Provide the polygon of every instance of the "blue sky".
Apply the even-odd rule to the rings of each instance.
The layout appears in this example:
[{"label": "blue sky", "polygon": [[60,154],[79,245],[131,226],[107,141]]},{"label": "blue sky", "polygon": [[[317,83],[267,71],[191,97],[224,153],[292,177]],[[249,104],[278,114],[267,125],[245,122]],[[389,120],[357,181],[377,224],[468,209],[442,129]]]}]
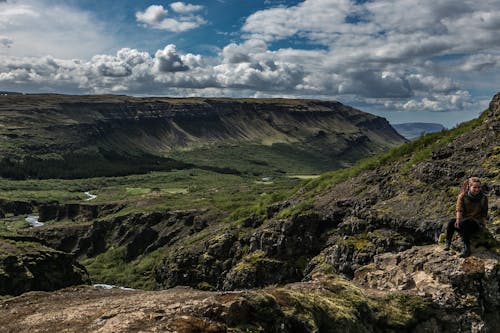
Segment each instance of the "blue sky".
[{"label": "blue sky", "polygon": [[0,90],[28,92],[89,93],[110,93],[136,95],[315,98],[339,101],[385,117],[393,123],[412,121],[439,122],[448,127],[477,116],[487,105],[492,96],[499,91],[500,59],[500,0],[467,1],[461,0],[376,0],[370,1],[324,0],[289,1],[283,0],[150,1],[86,0],[0,0]]}]

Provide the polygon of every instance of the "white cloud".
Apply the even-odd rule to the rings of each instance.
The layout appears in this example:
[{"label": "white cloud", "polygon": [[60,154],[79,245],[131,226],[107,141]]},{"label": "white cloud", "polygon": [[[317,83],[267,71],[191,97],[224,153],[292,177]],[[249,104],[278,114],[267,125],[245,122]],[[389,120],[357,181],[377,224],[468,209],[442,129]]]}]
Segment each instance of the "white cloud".
[{"label": "white cloud", "polygon": [[476,54],[466,58],[460,66],[459,69],[465,72],[476,71],[480,72],[482,71],[491,70],[496,68],[500,68],[500,54]]},{"label": "white cloud", "polygon": [[[292,38],[300,38],[306,43],[322,45],[324,50],[283,49],[271,53],[275,61],[289,61],[301,65],[305,74],[302,93],[323,96],[333,95],[337,98],[356,96],[368,103],[382,104],[401,110],[405,102],[409,103],[404,109],[445,110],[450,107],[463,108],[470,107],[471,96],[463,93],[472,71],[493,67],[498,71],[498,57],[500,41],[500,18],[491,8],[500,8],[500,0],[488,0],[480,3],[469,0],[458,1],[454,0],[413,0],[401,1],[383,0],[364,2],[354,2],[346,0],[306,0],[294,6],[273,8],[259,11],[248,17],[242,29],[248,39],[260,39],[271,45],[276,41]],[[248,61],[249,52],[238,52],[243,46],[229,45],[223,51],[225,61]],[[467,54],[464,62],[456,61],[456,54]],[[252,58],[269,56],[270,52],[266,51],[259,54],[253,54]],[[492,81],[490,89],[498,89]],[[416,103],[419,108],[408,108]]]},{"label": "white cloud", "polygon": [[204,6],[198,5],[186,4],[182,2],[175,2],[170,4],[170,8],[171,7],[173,11],[178,12],[176,13],[186,14],[198,11],[204,8],[202,7]]},{"label": "white cloud", "polygon": [[[105,26],[99,22],[89,13],[76,8],[65,5],[51,3],[46,0],[27,0],[24,1],[0,2],[0,30],[4,36],[8,36],[7,40],[3,40],[0,45],[0,55],[7,56],[44,56],[49,55],[66,58],[80,57],[90,57],[114,46],[109,33],[105,33]],[[6,43],[9,48],[3,47]]]},{"label": "white cloud", "polygon": [[264,53],[267,51],[267,47],[266,43],[261,40],[250,39],[245,42],[241,44],[232,43],[226,46],[222,51],[222,58],[223,62],[228,63],[232,63],[251,62],[253,56],[260,53]]},{"label": "white cloud", "polygon": [[197,6],[189,5],[179,2],[171,3],[172,10],[183,15],[172,17],[168,16],[168,11],[161,5],[150,5],[144,12],[138,11],[136,14],[137,21],[155,29],[165,30],[173,32],[181,32],[194,29],[206,23],[206,22],[200,15],[186,15],[196,10]]},{"label": "white cloud", "polygon": [[142,22],[151,25],[158,25],[167,17],[168,13],[168,11],[161,5],[151,5],[143,12],[138,12],[136,13],[136,17],[139,22]]},{"label": "white cloud", "polygon": [[[291,97],[304,97],[336,99],[392,110],[420,111],[468,110],[477,104],[471,92],[479,89],[496,92],[500,73],[500,17],[490,8],[500,8],[500,0],[485,0],[480,2],[469,0],[408,0],[404,1],[382,0],[363,2],[347,0],[306,0],[288,8],[282,0],[267,1],[268,5],[276,7],[256,12],[247,18],[241,30],[243,41],[232,42],[221,48],[216,56],[210,57],[184,52],[171,44],[152,52],[123,47],[115,55],[105,51],[95,52],[95,46],[89,48],[95,53],[88,57],[74,54],[82,49],[78,44],[70,55],[38,50],[31,54],[12,53],[22,43],[36,50],[38,40],[21,35],[15,28],[32,22],[40,22],[40,31],[44,31],[43,21],[55,17],[28,0],[24,5],[0,4],[8,7],[10,11],[0,10],[0,27],[4,37],[0,37],[0,84],[14,90],[58,89],[96,93],[113,92],[136,94]],[[136,20],[148,27],[175,32],[187,31],[206,23],[204,18],[195,14],[205,7],[175,1],[167,7],[152,5],[136,13]],[[72,19],[81,27],[95,22],[91,15],[61,7],[73,14]],[[84,34],[78,37],[70,46],[87,40]],[[88,29],[89,36],[100,29],[98,25]],[[289,39],[293,41],[288,48],[278,48]],[[28,57],[49,54],[53,57]],[[64,31],[67,22],[57,28]],[[50,29],[57,31],[53,22]]]},{"label": "white cloud", "polygon": [[170,44],[166,46],[163,50],[158,50],[155,54],[155,66],[156,70],[160,73],[169,72],[173,72],[188,71],[189,67],[183,63],[182,59],[177,52],[175,45]]}]

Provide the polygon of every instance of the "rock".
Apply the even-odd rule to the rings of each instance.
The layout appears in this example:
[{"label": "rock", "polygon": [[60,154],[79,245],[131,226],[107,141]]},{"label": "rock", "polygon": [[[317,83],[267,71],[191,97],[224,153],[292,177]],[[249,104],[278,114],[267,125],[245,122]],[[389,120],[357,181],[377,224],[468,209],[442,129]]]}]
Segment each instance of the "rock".
[{"label": "rock", "polygon": [[15,215],[23,215],[32,213],[34,207],[32,203],[23,201],[16,200],[12,200],[0,199],[0,213],[4,215],[8,213]]},{"label": "rock", "polygon": [[[278,333],[313,332],[386,332],[409,331],[419,332],[415,327],[429,327],[436,315],[426,309],[426,304],[410,297],[390,297],[386,295],[375,298],[365,295],[349,281],[331,275],[315,277],[312,281],[249,291],[223,292],[208,292],[179,287],[157,292],[127,291],[114,288],[108,290],[86,287],[69,288],[51,294],[41,293],[31,293],[0,302],[0,324],[4,332],[24,333],[35,331],[78,331],[129,332],[137,330],[148,332],[238,332],[242,331]],[[417,322],[411,318],[422,319]]]},{"label": "rock", "polygon": [[[500,266],[498,255],[491,252],[479,249],[473,249],[473,256],[466,258],[461,258],[457,255],[444,250],[439,246],[434,245],[411,248],[399,253],[386,253],[375,256],[374,263],[356,270],[354,277],[354,281],[364,287],[391,292],[406,291],[427,299],[438,309],[443,312],[449,317],[454,317],[456,321],[447,328],[448,331],[479,332],[493,332],[500,323],[498,316],[500,309]],[[474,313],[477,317],[471,317],[470,313]]]},{"label": "rock", "polygon": [[85,268],[77,263],[72,255],[51,249],[38,243],[23,241],[13,241],[6,239],[0,239],[0,295],[18,295],[28,291],[39,290],[46,291],[50,291],[59,289],[73,285],[89,283],[89,278]]},{"label": "rock", "polygon": [[125,205],[119,204],[91,204],[87,203],[77,204],[60,204],[55,202],[53,203],[47,203],[43,204],[38,207],[39,221],[44,222],[52,220],[70,220],[89,221],[97,218],[103,216],[116,213],[123,209]]}]

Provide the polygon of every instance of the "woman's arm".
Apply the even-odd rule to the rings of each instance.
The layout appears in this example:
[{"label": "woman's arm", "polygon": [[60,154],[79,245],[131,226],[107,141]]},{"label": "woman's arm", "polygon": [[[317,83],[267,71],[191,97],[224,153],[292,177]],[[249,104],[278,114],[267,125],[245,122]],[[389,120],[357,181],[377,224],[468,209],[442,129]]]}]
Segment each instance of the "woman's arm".
[{"label": "woman's arm", "polygon": [[457,198],[456,207],[456,216],[455,227],[458,228],[459,228],[459,222],[462,217],[463,212],[464,208],[463,199],[464,194],[462,193],[460,193]]}]

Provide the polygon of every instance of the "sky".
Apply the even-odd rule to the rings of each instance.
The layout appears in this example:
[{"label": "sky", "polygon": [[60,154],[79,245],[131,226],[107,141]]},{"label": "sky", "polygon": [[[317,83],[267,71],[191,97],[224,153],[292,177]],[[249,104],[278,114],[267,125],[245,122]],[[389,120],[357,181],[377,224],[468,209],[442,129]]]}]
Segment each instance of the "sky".
[{"label": "sky", "polygon": [[276,0],[149,1],[135,0],[0,0],[0,91],[36,93],[102,94],[107,93],[140,96],[274,97],[334,100],[386,118],[392,123],[415,122],[437,122],[449,127],[476,117],[500,89],[500,0],[312,0],[298,1]]}]

